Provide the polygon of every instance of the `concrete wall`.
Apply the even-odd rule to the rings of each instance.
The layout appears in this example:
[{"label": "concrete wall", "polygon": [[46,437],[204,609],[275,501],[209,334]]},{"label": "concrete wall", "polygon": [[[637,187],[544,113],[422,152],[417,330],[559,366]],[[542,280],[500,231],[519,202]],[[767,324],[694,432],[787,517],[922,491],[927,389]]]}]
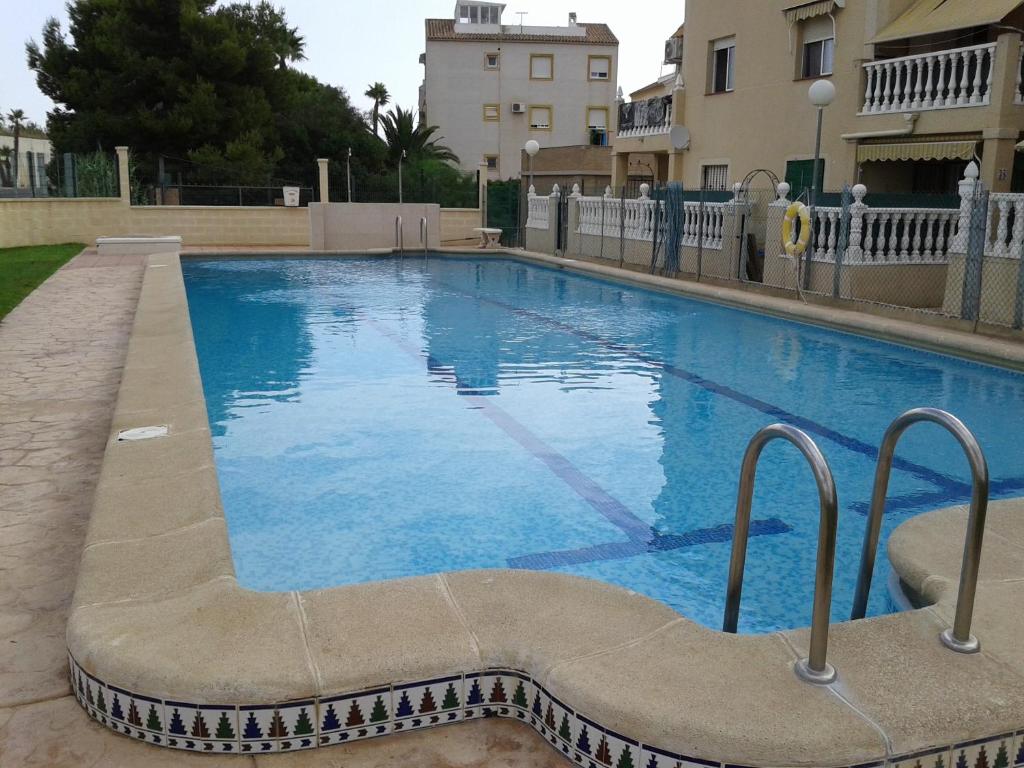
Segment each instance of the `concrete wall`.
[{"label": "concrete wall", "polygon": [[479,241],[481,235],[473,229],[484,226],[481,209],[444,208],[440,212],[440,245],[464,243],[466,241]]},{"label": "concrete wall", "polygon": [[[614,128],[618,46],[578,43],[550,42],[476,41],[472,40],[442,41],[429,40],[426,44],[425,93],[426,120],[439,126],[438,139],[456,153],[464,170],[475,171],[486,155],[498,155],[498,168],[488,174],[492,179],[518,178],[521,171],[521,150],[528,139],[536,139],[543,147],[588,144],[587,106],[603,106],[609,109],[609,128]],[[554,76],[552,80],[530,80],[530,54],[552,54],[554,58]],[[551,130],[530,130],[528,108],[530,104],[553,106]],[[606,81],[588,80],[588,57],[592,55],[604,55],[612,58],[611,77]],[[499,121],[484,121],[483,104],[499,104]],[[485,69],[485,53],[500,53],[500,69]],[[510,107],[514,101],[528,105],[525,114],[513,114]]]},{"label": "concrete wall", "polygon": [[309,207],[310,230],[309,239],[310,246],[316,250],[357,250],[394,247],[396,238],[396,217],[402,217],[402,230],[405,249],[420,249],[420,219],[426,216],[428,223],[428,247],[435,248],[440,245],[441,237],[440,208],[437,204],[412,204],[312,203]]},{"label": "concrete wall", "polygon": [[101,236],[158,235],[182,235],[184,245],[301,246],[309,246],[310,228],[309,210],[304,208],[200,206],[129,206],[118,199],[80,199],[38,198],[0,200],[0,247],[76,242],[90,243]]},{"label": "concrete wall", "polygon": [[[982,260],[982,270],[980,319],[984,322],[1006,325],[1012,324],[1017,300],[1017,290],[1021,260],[1015,259],[985,256]],[[955,316],[961,316],[966,256],[962,253],[951,253],[948,273],[945,285],[945,300],[943,306],[944,313]]]}]

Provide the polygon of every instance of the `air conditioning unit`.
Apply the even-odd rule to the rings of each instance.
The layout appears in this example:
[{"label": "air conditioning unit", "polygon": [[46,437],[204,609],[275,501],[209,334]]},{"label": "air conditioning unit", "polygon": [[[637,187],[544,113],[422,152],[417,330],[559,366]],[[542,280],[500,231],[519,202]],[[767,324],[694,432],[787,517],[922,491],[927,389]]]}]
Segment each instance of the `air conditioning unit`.
[{"label": "air conditioning unit", "polygon": [[525,114],[526,110],[526,105],[521,102],[512,102],[511,107],[513,114]]},{"label": "air conditioning unit", "polygon": [[683,58],[684,38],[671,38],[665,42],[665,51],[664,64],[681,64]]}]

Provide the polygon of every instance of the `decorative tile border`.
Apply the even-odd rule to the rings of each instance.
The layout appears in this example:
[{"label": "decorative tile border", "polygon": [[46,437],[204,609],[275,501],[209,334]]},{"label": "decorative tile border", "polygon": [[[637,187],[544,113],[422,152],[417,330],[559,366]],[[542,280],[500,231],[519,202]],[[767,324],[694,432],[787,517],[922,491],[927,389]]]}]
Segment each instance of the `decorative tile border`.
[{"label": "decorative tile border", "polygon": [[[317,698],[267,705],[201,704],[155,699],[104,683],[83,670],[68,653],[71,684],[80,705],[97,722],[118,733],[161,747],[220,754],[253,754],[297,751],[487,717],[502,717],[524,721],[571,762],[584,768],[746,768],[668,751],[636,741],[574,710],[522,671],[492,669]],[[850,768],[1024,768],[1024,730],[927,750]]]}]

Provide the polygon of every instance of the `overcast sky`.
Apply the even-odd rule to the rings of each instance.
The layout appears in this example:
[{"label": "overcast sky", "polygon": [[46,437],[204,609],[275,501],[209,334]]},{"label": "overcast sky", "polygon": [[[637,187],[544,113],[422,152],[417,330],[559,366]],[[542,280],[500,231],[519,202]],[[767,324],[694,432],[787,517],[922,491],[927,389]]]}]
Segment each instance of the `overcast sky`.
[{"label": "overcast sky", "polygon": [[[415,108],[423,71],[417,57],[424,49],[424,17],[451,17],[456,0],[372,0],[357,3],[352,0],[276,0],[275,5],[284,6],[290,25],[298,25],[306,40],[306,60],[299,67],[325,82],[345,89],[359,108],[366,109],[370,102],[362,95],[371,81],[383,81],[400,105]],[[506,5],[504,23],[517,23],[516,11],[527,11],[526,25],[565,25],[570,11],[577,11],[581,22],[596,21],[608,23],[620,41],[618,83],[626,93],[656,79],[665,70],[660,66],[664,42],[683,20],[684,0],[644,0],[630,3],[619,0],[513,0]],[[21,107],[31,119],[42,124],[52,103],[37,90],[34,75],[25,64],[24,43],[32,37],[39,41],[46,17],[57,16],[66,25],[65,0],[0,0],[3,22],[0,26],[0,112]]]}]

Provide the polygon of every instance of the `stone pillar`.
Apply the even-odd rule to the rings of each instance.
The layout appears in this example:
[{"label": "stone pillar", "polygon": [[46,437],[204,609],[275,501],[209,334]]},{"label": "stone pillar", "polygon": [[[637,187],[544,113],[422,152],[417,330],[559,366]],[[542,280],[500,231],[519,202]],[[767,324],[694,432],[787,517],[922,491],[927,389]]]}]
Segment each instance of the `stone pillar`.
[{"label": "stone pillar", "polygon": [[553,255],[557,253],[559,220],[558,219],[558,207],[560,202],[561,192],[559,185],[557,183],[553,186],[552,191],[548,197],[548,226],[545,252]]},{"label": "stone pillar", "polygon": [[795,260],[785,254],[781,239],[781,227],[785,212],[791,202],[788,198],[791,186],[783,181],[777,188],[778,199],[769,205],[766,220],[766,233],[764,255],[764,276],[763,281],[766,285],[795,290],[797,286],[797,274]]},{"label": "stone pillar", "polygon": [[960,205],[957,232],[948,249],[952,253],[967,253],[967,243],[973,207],[973,200],[979,175],[979,169],[976,163],[972,162],[967,165],[963,179],[959,183]]},{"label": "stone pillar", "polygon": [[488,179],[488,170],[486,161],[482,161],[478,167],[478,207],[480,211],[480,227],[487,227],[487,201]]},{"label": "stone pillar", "polygon": [[867,191],[866,185],[856,183],[851,190],[854,200],[850,207],[850,221],[847,247],[846,252],[843,256],[843,261],[847,263],[859,263],[863,258],[863,234],[864,214],[868,207],[863,201]]},{"label": "stone pillar", "polygon": [[320,196],[319,202],[326,203],[330,202],[329,187],[329,175],[328,171],[329,161],[327,158],[317,158]]},{"label": "stone pillar", "polygon": [[943,312],[948,315],[959,316],[963,307],[963,297],[967,263],[967,254],[970,225],[974,207],[974,198],[979,176],[979,168],[974,161],[967,166],[963,179],[959,183],[960,205],[956,235],[951,239],[948,248],[948,263],[946,277],[946,284],[943,302]]},{"label": "stone pillar", "polygon": [[121,203],[127,205],[131,205],[131,197],[129,167],[129,148],[126,146],[115,146],[117,157],[119,185],[119,195]]},{"label": "stone pillar", "polygon": [[580,252],[580,245],[577,241],[580,236],[578,232],[580,211],[579,210],[579,200],[582,196],[581,190],[579,184],[574,184],[568,199],[567,215],[568,219],[566,231],[566,235],[565,254]]},{"label": "stone pillar", "polygon": [[629,173],[629,152],[619,153],[613,151],[612,158],[611,186],[615,188],[619,188],[627,182]]},{"label": "stone pillar", "polygon": [[991,192],[1009,192],[1011,188],[1011,180],[1015,154],[1015,148],[1019,135],[1016,129],[1006,131],[999,129],[991,131],[986,130],[983,135],[984,139],[980,172],[981,179]]}]

